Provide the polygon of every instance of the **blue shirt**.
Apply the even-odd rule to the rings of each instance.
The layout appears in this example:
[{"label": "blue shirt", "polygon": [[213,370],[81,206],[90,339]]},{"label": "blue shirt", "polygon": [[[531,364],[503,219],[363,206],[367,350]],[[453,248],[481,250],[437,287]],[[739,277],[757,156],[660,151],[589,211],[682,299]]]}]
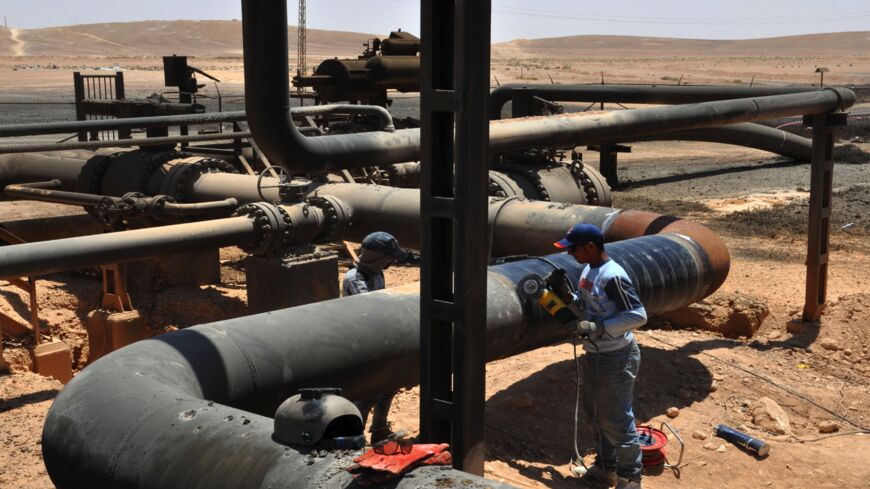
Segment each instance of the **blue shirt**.
[{"label": "blue shirt", "polygon": [[645,309],[629,277],[623,268],[613,260],[609,259],[594,267],[587,264],[580,276],[576,300],[584,311],[585,319],[592,321],[600,321],[604,327],[604,334],[599,338],[592,338],[597,348],[588,339],[584,339],[583,346],[586,351],[597,352],[613,351],[625,347],[635,339],[632,330],[645,324],[647,317]]},{"label": "blue shirt", "polygon": [[385,281],[383,272],[374,273],[370,272],[363,273],[356,268],[351,268],[345,273],[342,283],[342,296],[348,296],[360,294],[373,291],[381,290],[385,288]]}]

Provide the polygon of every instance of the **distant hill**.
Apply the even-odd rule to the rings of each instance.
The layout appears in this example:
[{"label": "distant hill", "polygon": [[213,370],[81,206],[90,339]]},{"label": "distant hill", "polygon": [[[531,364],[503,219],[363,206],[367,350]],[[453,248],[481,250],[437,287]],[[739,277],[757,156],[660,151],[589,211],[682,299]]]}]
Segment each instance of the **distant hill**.
[{"label": "distant hill", "polygon": [[[25,30],[0,29],[0,56],[26,55],[31,56],[145,56],[152,57],[173,54],[196,56],[242,56],[241,21],[197,21],[179,20],[92,24]],[[745,40],[707,40],[620,36],[579,36],[517,40],[493,45],[493,57],[657,57],[692,56],[789,56],[870,54],[870,31],[820,34]],[[308,29],[308,53],[314,57],[353,56],[362,51],[362,42],[373,37],[385,37],[388,33],[371,34]],[[296,28],[291,26],[289,32],[291,57],[295,53]]]},{"label": "distant hill", "polygon": [[[24,30],[19,30],[19,40],[24,43],[20,48],[26,56],[161,56],[173,54],[196,56],[242,56],[241,21],[197,21],[179,20],[175,21],[149,21],[118,23],[91,24]],[[309,29],[307,34],[309,54],[313,56],[351,56],[363,51],[362,43],[373,37],[384,37],[389,33],[370,34]],[[0,56],[10,56],[15,54],[16,43],[12,39],[12,30],[0,28]],[[291,55],[295,55],[296,28],[291,26],[289,32]]]},{"label": "distant hill", "polygon": [[625,36],[604,36],[598,35],[516,40],[493,45],[493,57],[608,57],[612,56],[627,57],[715,56],[780,56],[841,55],[870,54],[870,31],[858,32],[830,33],[745,40],[706,40]]}]

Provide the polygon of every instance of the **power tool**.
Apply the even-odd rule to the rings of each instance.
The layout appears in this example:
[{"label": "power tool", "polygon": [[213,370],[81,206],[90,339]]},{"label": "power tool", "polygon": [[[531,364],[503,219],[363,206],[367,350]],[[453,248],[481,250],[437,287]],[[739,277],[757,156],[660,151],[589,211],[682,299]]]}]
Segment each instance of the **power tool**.
[{"label": "power tool", "polygon": [[517,288],[518,293],[527,300],[535,301],[546,311],[557,320],[563,323],[578,319],[574,313],[570,310],[565,302],[560,299],[558,295],[548,288],[546,282],[540,275],[534,274],[530,274],[521,278],[518,283]]}]

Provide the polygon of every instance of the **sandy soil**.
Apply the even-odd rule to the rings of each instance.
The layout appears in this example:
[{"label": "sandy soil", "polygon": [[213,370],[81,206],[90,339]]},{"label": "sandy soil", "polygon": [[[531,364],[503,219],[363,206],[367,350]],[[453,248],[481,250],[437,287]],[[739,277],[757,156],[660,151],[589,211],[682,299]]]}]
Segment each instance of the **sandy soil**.
[{"label": "sandy soil", "polygon": [[[835,187],[858,189],[850,199],[864,205],[859,212],[841,218],[854,224],[843,230],[835,225],[830,274],[829,306],[818,327],[795,325],[803,299],[804,268],[801,263],[805,245],[799,231],[780,231],[772,235],[757,235],[754,220],[774,208],[783,219],[804,219],[803,194],[795,189],[808,179],[807,165],[784,165],[760,152],[696,143],[675,149],[670,142],[637,145],[633,154],[622,160],[622,175],[632,186],[615,194],[616,205],[692,216],[721,233],[733,253],[730,277],[715,296],[737,294],[765,303],[771,312],[753,338],[728,339],[704,330],[682,330],[667,322],[653,322],[640,336],[643,358],[637,393],[638,420],[657,426],[667,420],[687,443],[680,480],[670,471],[647,477],[647,487],[746,487],[862,487],[870,478],[870,470],[862,462],[870,453],[870,438],[859,435],[826,437],[818,432],[821,421],[836,421],[841,435],[870,425],[865,406],[870,400],[870,293],[870,253],[867,248],[870,165],[837,165]],[[574,374],[571,347],[565,343],[489,364],[488,376],[486,476],[523,487],[569,487],[577,482],[569,477],[567,462],[572,452],[571,438]],[[0,460],[0,487],[51,487],[40,461],[40,423],[60,385],[27,372],[29,359],[21,346],[7,343],[5,355],[16,373],[0,377],[2,397],[0,443],[16,456]],[[238,271],[239,252],[229,249],[222,254],[225,266],[223,285],[162,291],[147,306],[153,327],[164,330],[244,314],[244,275]],[[100,284],[91,276],[62,274],[39,281],[44,321],[74,346],[78,367],[86,356],[86,337],[80,324],[84,313],[94,306]],[[723,422],[770,441],[773,455],[759,461],[711,436],[711,426]],[[791,434],[777,436],[753,424],[746,407],[763,396],[779,402],[791,419]],[[392,415],[395,425],[415,431],[418,395],[414,388],[399,394]],[[394,268],[388,273],[388,286],[416,281],[417,268]],[[22,295],[2,286],[0,309],[10,313],[20,309]],[[668,407],[678,407],[680,414],[673,420],[663,414]],[[588,433],[582,433],[580,449],[591,449]],[[834,340],[836,351],[821,346],[822,339]],[[753,203],[734,213],[734,203]],[[669,451],[672,462],[678,453],[675,444]],[[731,171],[710,172],[711,167]]]},{"label": "sandy soil", "polygon": [[[781,160],[759,151],[700,143],[663,142],[636,144],[632,153],[619,156],[624,188],[614,193],[614,206],[668,213],[704,222],[724,238],[732,253],[732,270],[726,283],[708,302],[719,307],[731,297],[744,297],[768,306],[769,314],[752,337],[730,338],[702,329],[702,323],[688,329],[664,320],[653,320],[639,336],[643,358],[637,390],[638,420],[657,426],[666,419],[687,442],[680,479],[670,471],[647,477],[648,488],[870,487],[870,437],[853,433],[870,425],[866,406],[870,401],[870,213],[870,163],[862,156],[862,163],[838,164],[834,174],[835,195],[827,311],[817,326],[796,323],[803,302],[806,204],[810,167]],[[489,364],[487,370],[487,477],[522,487],[573,487],[578,483],[568,475],[574,396],[574,368],[571,344],[560,344]],[[24,344],[5,341],[3,355],[14,373],[0,376],[0,447],[0,488],[53,488],[41,462],[40,436],[42,421],[61,384],[28,372],[31,361]],[[144,309],[155,333],[240,315],[245,311],[244,275],[238,250],[224,249],[221,285],[156,291],[150,298],[134,297],[134,304]],[[48,275],[38,283],[43,322],[72,346],[77,369],[87,358],[87,337],[81,322],[86,312],[96,307],[100,286],[93,273]],[[70,67],[94,64],[92,59],[0,58],[0,94],[25,85],[40,93],[71,89]],[[711,436],[711,427],[723,421],[771,442],[771,456],[760,461]],[[749,407],[763,396],[775,400],[791,419],[789,434],[776,435],[752,422]],[[153,91],[163,83],[157,59],[116,60],[140,66],[125,74],[136,91]],[[399,394],[392,415],[396,427],[416,430],[418,391],[412,388]],[[641,61],[600,62],[627,79],[657,80],[660,65]],[[15,289],[0,282],[0,311],[25,317],[27,298]],[[196,65],[241,85],[240,60],[215,60]],[[0,219],[57,212],[56,208],[0,202]],[[776,68],[779,83],[814,81],[813,71],[802,65]],[[749,55],[722,66],[727,78],[749,80]],[[416,268],[393,268],[386,277],[389,287],[418,280]],[[511,60],[493,63],[501,83],[518,74]],[[565,60],[564,79],[598,69]],[[819,433],[822,421],[835,421],[838,431],[831,436]],[[688,58],[677,64],[674,73],[693,71],[696,60]],[[870,151],[866,136],[854,144],[859,156]],[[589,433],[581,433],[580,450],[591,449]],[[60,67],[13,70],[26,63]],[[543,82],[550,68],[541,67],[532,72]],[[674,463],[678,449],[672,439],[668,454]],[[680,410],[675,419],[664,416],[670,406]],[[590,153],[585,160],[594,165],[595,155]],[[102,59],[101,64],[111,65],[115,59]]]}]

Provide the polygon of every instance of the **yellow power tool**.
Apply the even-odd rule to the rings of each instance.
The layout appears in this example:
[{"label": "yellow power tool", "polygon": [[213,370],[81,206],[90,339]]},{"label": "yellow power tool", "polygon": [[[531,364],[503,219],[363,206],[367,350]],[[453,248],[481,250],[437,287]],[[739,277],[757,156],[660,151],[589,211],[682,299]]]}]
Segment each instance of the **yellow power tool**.
[{"label": "yellow power tool", "polygon": [[558,295],[549,289],[544,279],[540,276],[536,274],[529,274],[520,279],[517,286],[518,293],[523,297],[531,301],[535,301],[549,314],[562,323],[566,323],[577,318],[575,314],[570,310],[565,302],[560,299]]}]

